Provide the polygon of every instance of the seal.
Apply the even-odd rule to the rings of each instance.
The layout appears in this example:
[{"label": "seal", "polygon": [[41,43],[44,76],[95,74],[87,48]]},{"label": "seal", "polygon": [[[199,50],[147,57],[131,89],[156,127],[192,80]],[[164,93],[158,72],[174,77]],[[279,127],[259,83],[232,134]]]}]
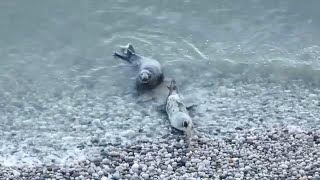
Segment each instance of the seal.
[{"label": "seal", "polygon": [[138,73],[138,74],[136,78],[136,88],[138,91],[142,91],[154,89],[164,81],[164,76],[161,65],[157,60],[139,55],[135,53],[135,51],[133,47],[129,42],[126,46],[121,46],[121,51],[123,52],[123,56],[115,52],[113,56],[121,59],[130,63],[139,68]]},{"label": "seal", "polygon": [[165,108],[173,131],[179,132],[179,131],[184,133],[187,135],[188,139],[190,139],[192,134],[192,127],[193,125],[192,120],[188,112],[188,110],[184,103],[183,103],[178,91],[175,79],[171,80],[170,86],[168,86],[169,92],[168,96],[166,100],[166,104]]}]

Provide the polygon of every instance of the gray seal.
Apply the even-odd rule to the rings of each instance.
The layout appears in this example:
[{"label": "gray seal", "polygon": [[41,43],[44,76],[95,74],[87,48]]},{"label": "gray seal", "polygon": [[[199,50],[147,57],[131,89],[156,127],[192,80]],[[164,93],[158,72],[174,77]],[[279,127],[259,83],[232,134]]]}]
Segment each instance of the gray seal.
[{"label": "gray seal", "polygon": [[172,127],[174,131],[180,131],[185,133],[190,140],[192,132],[192,127],[193,125],[192,120],[188,112],[188,109],[184,103],[183,103],[178,91],[175,80],[172,80],[170,86],[168,86],[169,92],[168,96],[166,100],[166,112],[168,116],[171,126]]},{"label": "gray seal", "polygon": [[136,53],[132,45],[130,43],[126,46],[122,46],[121,49],[122,53],[123,51],[123,55],[121,55],[115,52],[113,55],[114,57],[119,58],[130,63],[139,68],[138,73],[138,74],[136,78],[136,87],[138,91],[142,91],[154,89],[164,81],[164,74],[163,74],[161,65],[157,60],[146,57],[136,54]]}]

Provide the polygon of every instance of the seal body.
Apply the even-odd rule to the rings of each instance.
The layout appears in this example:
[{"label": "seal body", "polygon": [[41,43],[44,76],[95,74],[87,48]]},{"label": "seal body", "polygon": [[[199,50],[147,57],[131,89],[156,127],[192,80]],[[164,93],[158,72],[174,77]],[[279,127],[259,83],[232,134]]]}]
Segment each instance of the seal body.
[{"label": "seal body", "polygon": [[186,134],[188,138],[191,138],[192,122],[192,120],[188,113],[187,108],[183,102],[178,92],[175,80],[172,80],[170,86],[168,86],[169,92],[168,96],[166,100],[166,112],[168,116],[171,125],[173,129],[177,131],[177,130],[182,132]]},{"label": "seal body", "polygon": [[129,45],[121,47],[123,54],[123,55],[117,54],[119,53],[114,53],[114,56],[121,59],[126,61],[135,66],[138,67],[138,74],[136,78],[136,86],[137,90],[148,90],[156,88],[159,85],[163,82],[164,78],[161,65],[157,60],[139,55],[135,53],[135,51],[132,45],[128,44]]}]

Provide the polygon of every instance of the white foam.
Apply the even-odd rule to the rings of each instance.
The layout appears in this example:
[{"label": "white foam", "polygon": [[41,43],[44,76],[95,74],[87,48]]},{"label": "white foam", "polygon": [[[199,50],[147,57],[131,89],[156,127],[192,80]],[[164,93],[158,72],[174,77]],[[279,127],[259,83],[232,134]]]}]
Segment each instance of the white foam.
[{"label": "white foam", "polygon": [[184,42],[188,45],[196,52],[200,55],[200,58],[201,56],[204,60],[208,60],[208,57],[201,52],[195,45],[184,39],[183,38],[183,42]]}]

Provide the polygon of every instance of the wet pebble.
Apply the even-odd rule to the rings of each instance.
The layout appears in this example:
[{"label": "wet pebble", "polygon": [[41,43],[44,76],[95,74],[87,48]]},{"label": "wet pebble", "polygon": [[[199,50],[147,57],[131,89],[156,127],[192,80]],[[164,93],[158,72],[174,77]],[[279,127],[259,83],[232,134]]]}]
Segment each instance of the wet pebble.
[{"label": "wet pebble", "polygon": [[[267,178],[280,179],[285,179],[290,176],[302,179],[314,179],[319,177],[320,164],[318,151],[319,147],[316,143],[308,141],[303,141],[310,136],[300,132],[300,138],[290,138],[286,131],[274,129],[272,133],[277,135],[277,140],[268,140],[270,132],[263,132],[259,134],[248,131],[249,135],[246,135],[244,129],[240,138],[233,138],[233,140],[227,140],[207,139],[199,138],[199,144],[197,140],[189,147],[180,145],[185,142],[180,140],[179,144],[175,139],[168,139],[162,143],[143,143],[124,149],[119,149],[111,151],[105,156],[94,156],[71,167],[48,166],[45,168],[36,169],[31,167],[20,170],[13,168],[9,169],[0,165],[0,172],[5,178],[24,177],[37,177],[48,178],[52,176],[57,179],[62,179],[68,175],[75,179],[143,179],[164,179],[169,178],[184,179],[214,179],[214,177],[220,177],[224,179],[263,179]],[[289,151],[289,153],[283,154],[284,151],[292,147],[296,147],[299,145],[299,151]],[[241,137],[245,139],[250,136],[249,141],[237,142]],[[39,172],[46,172],[47,176],[37,173]]]}]

